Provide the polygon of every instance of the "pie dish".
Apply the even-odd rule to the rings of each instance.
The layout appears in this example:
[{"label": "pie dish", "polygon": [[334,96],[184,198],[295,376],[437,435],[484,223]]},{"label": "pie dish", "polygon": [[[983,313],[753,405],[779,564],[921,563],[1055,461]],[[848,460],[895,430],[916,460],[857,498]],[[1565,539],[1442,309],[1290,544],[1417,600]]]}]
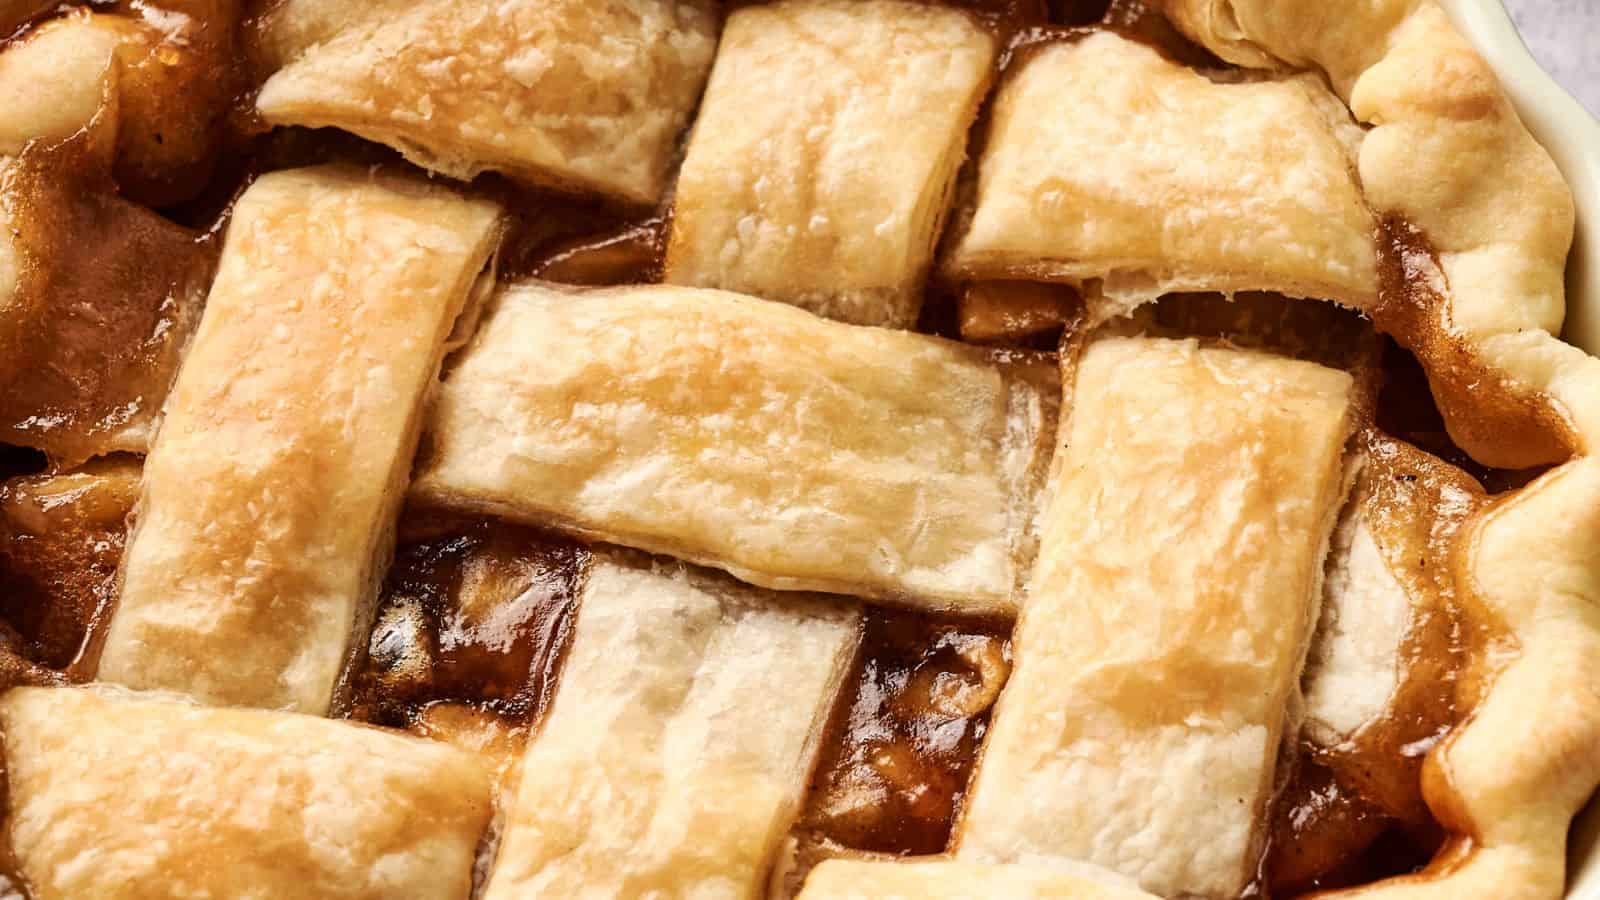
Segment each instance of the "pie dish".
[{"label": "pie dish", "polygon": [[1574,203],[1560,172],[1434,0],[1384,0],[1342,9],[1303,0],[976,2],[921,0],[504,0],[0,3],[0,674],[6,891],[26,898],[1024,897],[1559,897],[1571,820],[1600,782],[1600,461],[1600,362],[1559,340]]}]

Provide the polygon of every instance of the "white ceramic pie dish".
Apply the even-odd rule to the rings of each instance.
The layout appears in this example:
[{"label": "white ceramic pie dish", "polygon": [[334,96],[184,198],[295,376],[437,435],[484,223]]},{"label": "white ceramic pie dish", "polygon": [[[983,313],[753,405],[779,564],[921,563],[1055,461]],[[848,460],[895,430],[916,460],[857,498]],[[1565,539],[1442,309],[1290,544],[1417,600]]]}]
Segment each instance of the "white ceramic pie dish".
[{"label": "white ceramic pie dish", "polygon": [[[1494,67],[1529,129],[1546,147],[1564,173],[1573,191],[1578,211],[1577,233],[1568,268],[1568,310],[1564,338],[1600,356],[1600,123],[1544,71],[1527,50],[1500,0],[1441,0],[1456,24]],[[1569,898],[1576,900],[1600,900],[1600,797],[1596,798],[1574,824],[1569,852]]]}]

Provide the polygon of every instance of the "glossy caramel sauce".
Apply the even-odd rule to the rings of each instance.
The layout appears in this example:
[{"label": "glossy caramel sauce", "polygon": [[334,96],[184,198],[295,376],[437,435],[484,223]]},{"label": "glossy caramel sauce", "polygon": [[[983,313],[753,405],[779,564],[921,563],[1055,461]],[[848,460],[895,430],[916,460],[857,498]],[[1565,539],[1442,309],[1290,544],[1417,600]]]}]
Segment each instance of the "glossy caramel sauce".
[{"label": "glossy caramel sauce", "polygon": [[1038,47],[1053,43],[1077,40],[1096,31],[1112,31],[1125,38],[1149,46],[1174,62],[1205,72],[1231,70],[1235,68],[1184,36],[1147,0],[1067,0],[1050,3],[1046,21],[1019,20],[1011,35],[999,63],[1003,73],[1012,66],[1023,64]]},{"label": "glossy caramel sauce", "polygon": [[1477,463],[1503,469],[1523,469],[1565,462],[1577,447],[1571,429],[1548,397],[1520,386],[1486,366],[1452,326],[1449,301],[1435,287],[1443,282],[1435,255],[1425,236],[1404,220],[1389,218],[1382,225],[1380,248],[1380,295],[1371,315],[1379,330],[1391,336],[1420,360],[1448,433]]},{"label": "glossy caramel sauce", "polygon": [[1351,886],[1413,871],[1428,858],[1426,851],[1393,858],[1388,852],[1368,852],[1391,827],[1390,819],[1360,795],[1344,787],[1328,768],[1312,758],[1302,757],[1294,768],[1281,800],[1275,806],[1271,829],[1272,840],[1260,882],[1267,887],[1257,895],[1284,897],[1320,890]]},{"label": "glossy caramel sauce", "polygon": [[61,27],[92,28],[115,38],[113,87],[91,125],[57,146],[35,141],[6,169],[3,196],[20,262],[19,287],[6,309],[7,328],[0,335],[0,441],[44,449],[61,469],[108,451],[143,450],[208,288],[217,248],[202,229],[184,228],[148,208],[163,208],[171,215],[209,188],[222,145],[224,119],[238,88],[235,36],[238,15],[234,0],[120,0],[91,6],[43,4],[11,40],[26,40],[38,30]]},{"label": "glossy caramel sauce", "polygon": [[1468,707],[1459,702],[1462,672],[1499,629],[1461,598],[1454,564],[1458,536],[1469,521],[1489,500],[1473,476],[1407,443],[1370,429],[1360,437],[1365,462],[1350,502],[1359,510],[1388,567],[1410,599],[1410,620],[1400,646],[1398,681],[1383,714],[1332,746],[1320,746],[1303,735],[1296,748],[1299,767],[1277,801],[1264,873],[1273,896],[1288,896],[1303,890],[1345,886],[1421,870],[1442,844],[1445,831],[1423,798],[1423,765],[1427,753],[1462,719]]},{"label": "glossy caramel sauce", "polygon": [[6,173],[4,194],[22,267],[0,345],[0,440],[45,450],[59,466],[70,466],[106,450],[143,450],[199,315],[214,265],[215,243],[119,197],[113,186],[93,174],[93,135],[86,134],[57,148],[32,144]]},{"label": "glossy caramel sauce", "polygon": [[128,35],[119,51],[117,155],[113,172],[124,197],[154,208],[172,207],[194,198],[213,180],[232,103],[243,87],[243,73],[238,61],[237,36],[242,0],[117,0],[106,8]]},{"label": "glossy caramel sauce", "polygon": [[1392,435],[1471,475],[1492,495],[1521,488],[1550,469],[1548,464],[1522,469],[1501,469],[1481,464],[1457,444],[1451,436],[1431,391],[1428,378],[1417,358],[1390,339],[1386,340],[1382,359],[1383,385],[1376,411],[1376,424],[1384,433]]},{"label": "glossy caramel sauce", "polygon": [[1009,344],[1052,350],[1059,342],[1061,335],[1083,315],[1084,307],[1078,291],[1069,285],[1021,281],[989,281],[963,285],[958,302],[960,340],[983,344]]},{"label": "glossy caramel sauce", "polygon": [[399,547],[380,596],[373,629],[351,679],[351,718],[437,736],[459,736],[459,742],[510,740],[496,732],[535,724],[551,698],[570,635],[577,594],[588,554],[576,545],[550,538],[533,530],[486,519],[465,518],[408,510],[402,521]]},{"label": "glossy caramel sauce", "polygon": [[847,691],[839,700],[797,830],[807,842],[827,841],[852,849],[904,855],[935,854],[946,849],[978,747],[986,732],[990,710],[1010,672],[1010,645],[1006,627],[947,622],[922,614],[871,610],[865,620],[861,657]]},{"label": "glossy caramel sauce", "polygon": [[0,13],[0,49],[70,19],[116,37],[114,94],[104,112],[111,123],[106,172],[113,175],[123,196],[142,205],[163,209],[178,206],[195,196],[212,181],[230,113],[243,89],[245,71],[236,46],[241,0],[101,0],[97,2],[21,2]]},{"label": "glossy caramel sauce", "polygon": [[1380,344],[1370,322],[1360,314],[1329,303],[1291,298],[1270,292],[1240,292],[1231,296],[1214,293],[1174,293],[1137,310],[1131,320],[1146,333],[1175,337],[1186,336],[1285,355],[1359,373],[1375,365]]},{"label": "glossy caramel sauce", "polygon": [[0,484],[0,660],[7,686],[17,683],[55,682],[80,679],[81,660],[105,618],[114,594],[116,576],[125,541],[126,523],[139,494],[140,467],[136,459],[120,456],[95,462],[70,474],[21,476]]}]

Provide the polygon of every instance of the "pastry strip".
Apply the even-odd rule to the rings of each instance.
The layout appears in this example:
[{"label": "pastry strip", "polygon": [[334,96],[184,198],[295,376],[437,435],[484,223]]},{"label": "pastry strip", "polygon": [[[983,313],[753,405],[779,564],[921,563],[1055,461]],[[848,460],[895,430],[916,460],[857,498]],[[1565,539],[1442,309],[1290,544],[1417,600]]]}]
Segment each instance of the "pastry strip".
[{"label": "pastry strip", "polygon": [[1260,353],[1154,338],[1108,338],[1091,343],[1081,360],[1038,561],[1014,639],[1015,670],[998,704],[958,836],[960,856],[976,860],[1073,859],[1120,871],[1155,893],[1236,897],[1255,873],[1264,807],[1273,788],[1275,760],[1314,617],[1321,561],[1339,504],[1353,381],[1342,371]]},{"label": "pastry strip", "polygon": [[464,357],[446,377],[413,493],[425,501],[538,523],[554,522],[576,533],[716,566],[763,587],[871,594],[921,606],[968,611],[1008,612],[1032,514],[1031,484],[1052,410],[1024,364],[1004,367],[983,351],[920,335],[830,322],[793,307],[722,292],[670,287],[568,290],[532,283],[506,288]]},{"label": "pastry strip", "polygon": [[463,179],[489,169],[560,188],[594,191],[631,203],[653,204],[662,192],[676,143],[700,94],[715,51],[718,15],[712,0],[509,0],[505,2],[321,0],[286,0],[263,20],[262,52],[277,70],[263,86],[255,106],[270,124],[339,128],[391,146],[419,165]]},{"label": "pastry strip", "polygon": [[793,303],[825,316],[861,324],[912,327],[921,308],[923,283],[966,144],[966,134],[991,77],[996,39],[971,16],[955,9],[901,0],[785,0],[740,8],[729,18],[677,186],[664,278],[670,283],[727,289]]},{"label": "pastry strip", "polygon": [[858,611],[837,603],[791,596],[778,603],[770,594],[674,563],[633,563],[598,557],[580,598],[576,629],[554,704],[523,758],[520,786],[508,809],[502,845],[485,896],[487,900],[540,896],[755,896],[778,844],[796,814],[834,697],[847,672],[857,643]]},{"label": "pastry strip", "polygon": [[1116,876],[1108,872],[1105,877],[1042,866],[1014,865],[989,865],[942,859],[913,862],[832,860],[819,864],[810,875],[797,900],[880,900],[884,898],[916,897],[925,900],[964,900],[976,897],[1004,897],[1013,900],[1155,900],[1154,896],[1130,886],[1124,887],[1115,883]]},{"label": "pastry strip", "polygon": [[19,688],[0,698],[0,728],[4,735],[9,833],[15,857],[37,900],[136,900],[175,897],[325,898],[329,900],[376,900],[383,897],[462,900],[469,896],[476,848],[492,816],[489,775],[478,758],[445,745],[343,722],[277,712],[200,707],[168,698],[108,688]]},{"label": "pastry strip", "polygon": [[1075,282],[1104,278],[1104,297],[1091,301],[1091,313],[1106,319],[1165,293],[1182,290],[1268,290],[1368,307],[1377,293],[1375,228],[1351,171],[1350,155],[1361,134],[1334,97],[1311,76],[1269,82],[1219,83],[1162,57],[1155,50],[1107,32],[1040,47],[1016,66],[995,103],[986,149],[980,160],[975,213],[948,266],[965,279],[1034,278]]},{"label": "pastry strip", "polygon": [[182,692],[209,702],[327,712],[351,635],[370,611],[415,445],[422,398],[435,379],[445,338],[493,247],[499,215],[494,207],[418,181],[340,167],[277,172],[257,180],[236,206],[204,317],[168,402],[164,423],[146,463],[142,499],[123,565],[121,591],[98,672],[102,680]]}]

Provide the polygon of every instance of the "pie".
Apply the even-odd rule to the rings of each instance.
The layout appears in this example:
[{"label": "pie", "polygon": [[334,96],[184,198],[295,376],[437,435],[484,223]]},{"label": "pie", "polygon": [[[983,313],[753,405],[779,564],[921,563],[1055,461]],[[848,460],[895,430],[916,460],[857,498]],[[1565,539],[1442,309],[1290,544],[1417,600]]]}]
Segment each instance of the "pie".
[{"label": "pie", "polygon": [[1564,891],[1567,830],[1600,781],[1600,362],[1559,339],[1575,208],[1564,178],[1435,0],[1327,4],[1300,0],[144,0],[0,3],[0,895],[19,898],[775,898],[1556,898]]}]

